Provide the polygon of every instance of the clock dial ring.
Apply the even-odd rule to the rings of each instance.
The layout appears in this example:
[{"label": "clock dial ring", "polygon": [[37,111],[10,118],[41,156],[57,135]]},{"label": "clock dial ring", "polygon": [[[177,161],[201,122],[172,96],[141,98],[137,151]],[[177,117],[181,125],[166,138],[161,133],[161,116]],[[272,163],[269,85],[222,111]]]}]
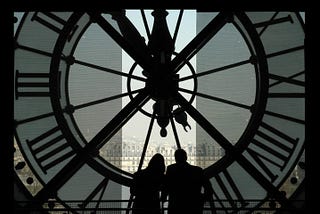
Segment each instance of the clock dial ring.
[{"label": "clock dial ring", "polygon": [[[269,127],[271,125],[268,123],[266,123],[266,121],[261,122],[263,123],[265,128],[270,131],[270,130],[274,130]],[[244,144],[236,144],[236,146],[234,147],[238,148],[239,146],[239,151],[241,151],[241,149],[244,149],[240,147],[243,147],[241,146],[245,147]],[[221,162],[220,160],[219,164],[226,166],[228,165],[228,166],[231,164],[227,164],[222,161],[223,160],[225,159],[221,159]],[[266,112],[270,115],[275,115],[275,113],[268,113],[271,111],[267,110]],[[273,54],[268,53],[267,55],[268,59],[272,57],[270,56]],[[278,182],[277,186],[278,185],[280,186],[282,182]],[[242,150],[242,151],[247,152],[247,150],[246,149]],[[292,82],[297,81],[295,80],[290,80]],[[230,172],[226,172],[227,175]],[[287,80],[285,81],[289,82],[289,80]],[[264,131],[263,134],[266,134]],[[272,96],[276,96],[278,95],[274,95]],[[283,135],[285,134],[281,134],[281,136]],[[218,167],[218,163],[216,164]],[[280,116],[283,118],[285,117]],[[256,155],[255,153],[252,154]],[[221,169],[220,172],[222,172]],[[18,72],[17,74],[19,74]],[[276,78],[278,78],[277,76]],[[293,96],[295,96],[294,94]],[[43,117],[45,117],[44,115]],[[240,153],[242,152],[238,152]],[[299,154],[298,156],[300,156]],[[289,171],[291,171],[290,169]],[[294,163],[293,164],[294,166]]]},{"label": "clock dial ring", "polygon": [[[261,115],[264,112],[260,110],[264,108],[263,107],[265,101],[264,101],[260,101],[256,103],[256,105],[260,105],[262,106],[255,109],[259,109],[260,112],[257,113]],[[263,65],[263,54],[259,53],[258,58],[258,60],[257,60],[260,64],[262,68],[262,70],[265,69]],[[266,93],[263,89],[266,87],[262,87],[261,86],[262,90],[261,92],[255,94],[259,94],[260,98],[263,100],[263,96],[265,100],[266,95],[262,95]],[[262,79],[266,79],[266,78],[262,76],[265,75],[265,71],[255,71],[260,73],[256,75],[261,75],[262,77]],[[251,116],[251,118],[258,118],[259,116]],[[57,55],[57,59],[60,59],[60,57],[58,53]],[[259,123],[259,119],[254,119],[258,122],[255,123]],[[244,144],[248,142],[246,141],[241,142]],[[61,109],[63,107],[57,107],[57,109]],[[54,102],[52,103],[57,103],[58,106],[59,100],[58,102]],[[57,79],[57,77],[55,77],[51,79]],[[57,74],[57,72],[52,72],[54,75],[54,73]],[[251,130],[250,133],[251,133],[255,132]],[[67,33],[65,37],[66,39],[68,33]],[[59,119],[58,119],[58,121],[64,121]],[[258,84],[257,85],[258,88],[260,83]],[[54,86],[55,89],[58,86]],[[252,127],[248,128],[246,129],[251,129]],[[245,146],[245,145],[241,147],[244,148]],[[72,28],[71,26],[70,30],[70,32]],[[76,123],[74,126],[76,127]],[[238,144],[242,144],[240,143],[238,142]],[[239,21],[242,22],[242,21],[243,20]],[[261,50],[261,48],[258,49]],[[56,111],[59,112],[59,110]],[[82,133],[78,134],[81,135],[81,134]],[[265,81],[260,81],[263,82]],[[66,97],[68,96],[67,94]],[[243,19],[242,17],[241,19]],[[248,25],[247,23],[246,25]],[[64,40],[66,40],[65,38]],[[248,42],[247,40],[246,42]],[[62,44],[61,46],[63,46]],[[71,53],[70,55],[72,55]],[[258,90],[260,90],[259,88]],[[60,112],[59,114],[61,114]],[[64,124],[63,126],[65,126]],[[240,139],[239,141],[241,141]],[[241,15],[240,16],[241,18]]]}]

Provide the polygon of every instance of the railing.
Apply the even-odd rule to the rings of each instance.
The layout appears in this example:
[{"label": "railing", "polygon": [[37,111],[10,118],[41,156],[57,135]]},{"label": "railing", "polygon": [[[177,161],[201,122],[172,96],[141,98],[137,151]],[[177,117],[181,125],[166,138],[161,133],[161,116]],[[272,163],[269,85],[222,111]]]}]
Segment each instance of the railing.
[{"label": "railing", "polygon": [[[64,201],[63,204],[57,201],[49,201],[45,203],[40,207],[26,208],[28,202],[24,201],[16,201],[15,213],[21,214],[34,213],[34,214],[41,213],[64,214],[71,214],[75,213],[84,214],[92,214],[96,213],[103,214],[132,214],[132,208],[128,208],[129,200],[108,200],[106,201],[92,201],[88,202],[80,201]],[[304,206],[304,200],[299,200],[291,201],[295,208],[296,209],[288,208],[284,209],[276,202],[272,200],[266,201],[255,200],[237,201],[232,201],[224,200],[226,201],[205,202],[204,205],[203,214],[230,214],[228,213],[239,214],[249,213],[258,214],[291,213],[304,213],[298,209]],[[167,213],[168,203],[165,201],[162,205],[162,213],[165,214]]]}]

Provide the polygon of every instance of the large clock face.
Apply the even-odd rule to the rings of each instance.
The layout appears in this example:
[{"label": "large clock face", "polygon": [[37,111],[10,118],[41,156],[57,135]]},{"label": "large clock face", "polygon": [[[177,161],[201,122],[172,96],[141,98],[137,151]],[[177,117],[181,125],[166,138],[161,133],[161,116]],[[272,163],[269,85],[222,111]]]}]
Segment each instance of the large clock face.
[{"label": "large clock face", "polygon": [[[187,151],[190,163],[203,167],[214,189],[214,204],[216,208],[229,207],[234,210],[262,206],[265,200],[274,199],[282,206],[292,206],[287,200],[304,178],[303,170],[305,131],[305,102],[304,25],[299,13],[283,12],[205,12],[190,10],[120,10],[103,13],[45,12],[26,12],[19,21],[15,35],[14,70],[14,105],[16,160],[16,170],[27,187],[38,182],[38,189],[30,192],[35,199],[44,202],[53,199],[59,202],[62,206],[69,207],[68,200],[80,200],[78,207],[88,207],[91,201],[96,201],[94,207],[100,207],[99,201],[128,199],[132,173],[146,166],[150,157],[157,152],[165,156],[166,164],[173,163],[173,153],[176,148],[183,148]],[[27,179],[20,174],[23,167],[29,169],[31,175]],[[258,201],[249,204],[245,201],[253,199]]]}]

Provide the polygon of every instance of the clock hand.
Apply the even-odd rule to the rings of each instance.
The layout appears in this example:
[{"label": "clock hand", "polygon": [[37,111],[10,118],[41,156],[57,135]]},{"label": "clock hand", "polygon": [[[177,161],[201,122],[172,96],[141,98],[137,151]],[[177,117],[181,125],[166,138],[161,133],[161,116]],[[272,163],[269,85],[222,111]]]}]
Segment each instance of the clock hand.
[{"label": "clock hand", "polygon": [[[234,151],[235,149],[233,145],[212,125],[204,116],[187,101],[180,93],[176,93],[175,97],[176,101],[182,108],[183,109],[188,112],[188,113],[205,131],[214,139],[215,139],[218,144],[227,152],[235,153]],[[233,154],[231,155],[235,155],[237,154]]]},{"label": "clock hand", "polygon": [[110,12],[113,16],[113,17],[117,22],[120,29],[122,35],[116,30],[114,28],[100,13],[92,12],[88,12],[91,18],[112,38],[121,48],[127,52],[129,56],[141,66],[144,70],[148,72],[153,69],[153,63],[152,65],[153,60],[141,36],[129,19],[125,16],[123,12]]},{"label": "clock hand", "polygon": [[228,12],[220,12],[202,31],[198,33],[190,43],[184,47],[184,48],[172,61],[170,65],[170,70],[171,70],[175,73],[176,73],[202,48],[210,39],[214,37],[217,32],[229,21],[232,15],[232,13]]},{"label": "clock hand", "polygon": [[140,54],[146,59],[144,60],[152,61],[151,55],[143,37],[142,37],[138,31],[132,23],[127,17],[125,14],[125,10],[123,8],[121,11],[111,12],[109,13],[111,14],[113,19],[116,21],[123,36],[135,49]]},{"label": "clock hand", "polygon": [[57,191],[60,188],[83,166],[92,155],[96,154],[96,151],[100,148],[127,122],[138,110],[141,107],[149,100],[149,97],[146,90],[143,90],[128,103],[108,124],[83,148],[78,151],[76,156],[73,157],[68,164],[67,164],[46,184],[34,197],[34,201],[27,205],[26,208],[31,208],[40,204],[40,205],[49,198],[53,196]]},{"label": "clock hand", "polygon": [[135,45],[141,49],[142,48],[146,50],[147,48],[146,43],[145,45],[144,39],[132,23],[127,17],[125,14],[126,13],[124,9],[122,9],[118,11],[107,12],[112,15],[112,19],[114,19],[117,23],[122,34],[127,41],[133,45]]},{"label": "clock hand", "polygon": [[174,42],[170,34],[167,23],[166,17],[168,14],[167,10],[161,9],[156,9],[151,13],[154,18],[153,28],[150,37],[148,44],[148,46],[155,59],[155,61],[159,63],[160,64],[164,64],[170,61],[171,60],[171,56],[174,50]]}]

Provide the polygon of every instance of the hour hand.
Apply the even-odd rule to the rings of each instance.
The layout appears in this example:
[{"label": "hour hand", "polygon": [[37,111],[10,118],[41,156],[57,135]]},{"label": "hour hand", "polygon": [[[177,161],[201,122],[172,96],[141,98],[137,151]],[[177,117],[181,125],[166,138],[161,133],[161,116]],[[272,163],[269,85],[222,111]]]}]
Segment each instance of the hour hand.
[{"label": "hour hand", "polygon": [[120,31],[125,39],[146,59],[151,58],[151,55],[150,55],[144,38],[143,38],[135,27],[125,14],[125,10],[121,9],[123,10],[108,12],[112,15],[112,19],[114,19],[117,23],[120,30]]},{"label": "hour hand", "polygon": [[148,54],[148,50],[141,36],[130,21],[124,14],[124,13],[120,11],[118,12],[107,12],[111,14],[118,24],[119,26],[120,32],[113,27],[106,18],[101,15],[101,13],[93,12],[88,12],[88,13],[92,20],[98,24],[121,48],[135,61],[141,66],[144,70],[149,71],[153,69],[152,58],[150,54]]}]

